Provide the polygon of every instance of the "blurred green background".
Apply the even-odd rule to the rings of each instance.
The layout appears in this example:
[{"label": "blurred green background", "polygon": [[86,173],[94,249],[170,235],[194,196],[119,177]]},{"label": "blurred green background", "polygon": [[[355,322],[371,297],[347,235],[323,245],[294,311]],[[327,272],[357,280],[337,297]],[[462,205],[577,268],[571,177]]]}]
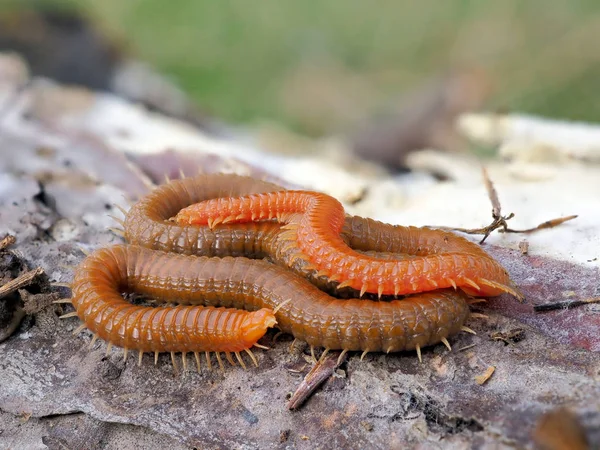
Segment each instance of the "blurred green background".
[{"label": "blurred green background", "polygon": [[[264,119],[274,120],[311,135],[327,133],[350,126],[357,116],[374,115],[399,101],[403,94],[409,93],[450,70],[477,70],[477,78],[491,88],[483,106],[487,109],[525,112],[560,118],[593,121],[600,120],[599,90],[600,86],[600,4],[597,0],[561,1],[543,0],[490,2],[458,0],[422,0],[418,2],[349,0],[328,1],[294,0],[71,0],[58,2],[47,0],[43,5],[81,8],[107,36],[124,46],[130,54],[149,63],[178,83],[203,109],[230,123],[251,124]],[[1,8],[13,8],[25,2],[2,0]]]}]

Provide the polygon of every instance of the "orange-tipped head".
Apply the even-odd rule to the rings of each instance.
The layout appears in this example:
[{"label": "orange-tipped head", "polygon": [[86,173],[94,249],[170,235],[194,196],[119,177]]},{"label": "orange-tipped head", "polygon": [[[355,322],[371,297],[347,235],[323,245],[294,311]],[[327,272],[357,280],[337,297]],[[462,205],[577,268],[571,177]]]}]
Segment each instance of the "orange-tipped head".
[{"label": "orange-tipped head", "polygon": [[266,333],[267,329],[276,325],[277,321],[272,310],[267,308],[263,308],[255,312],[249,313],[244,320],[241,326],[242,337],[247,349],[251,347]]}]

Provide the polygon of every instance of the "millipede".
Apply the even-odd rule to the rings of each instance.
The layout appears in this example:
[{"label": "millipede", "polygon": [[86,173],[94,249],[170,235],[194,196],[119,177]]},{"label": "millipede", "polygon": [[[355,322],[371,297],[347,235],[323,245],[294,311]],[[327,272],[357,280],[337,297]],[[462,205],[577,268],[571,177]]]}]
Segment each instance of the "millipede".
[{"label": "millipede", "polygon": [[[129,244],[100,249],[87,256],[75,271],[70,301],[76,310],[62,317],[78,316],[83,322],[74,332],[88,328],[93,334],[92,344],[99,338],[108,342],[107,351],[114,345],[124,348],[125,358],[130,350],[138,350],[140,364],[144,353],[170,353],[175,368],[175,354],[180,352],[186,369],[188,352],[194,355],[199,370],[203,353],[209,368],[213,352],[222,369],[221,352],[230,363],[244,366],[242,351],[256,364],[252,349],[269,328],[276,327],[315,348],[345,352],[395,352],[415,349],[421,360],[421,347],[441,343],[451,349],[448,338],[462,330],[472,332],[466,325],[472,296],[491,296],[506,292],[521,297],[505,270],[477,245],[453,233],[432,229],[390,225],[355,216],[347,216],[338,201],[321,193],[290,191],[270,183],[236,175],[212,174],[172,181],[156,189],[124,212],[123,235]],[[122,292],[137,292],[164,304],[155,307],[134,305],[124,300]]]}]

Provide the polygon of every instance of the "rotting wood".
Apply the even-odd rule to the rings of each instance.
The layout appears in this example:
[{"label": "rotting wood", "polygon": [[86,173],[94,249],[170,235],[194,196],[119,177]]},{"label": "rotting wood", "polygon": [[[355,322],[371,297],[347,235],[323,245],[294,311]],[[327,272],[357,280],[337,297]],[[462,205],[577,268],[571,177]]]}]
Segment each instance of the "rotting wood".
[{"label": "rotting wood", "polygon": [[40,267],[36,268],[23,274],[0,287],[0,299],[30,284],[37,277],[43,274],[44,270]]}]

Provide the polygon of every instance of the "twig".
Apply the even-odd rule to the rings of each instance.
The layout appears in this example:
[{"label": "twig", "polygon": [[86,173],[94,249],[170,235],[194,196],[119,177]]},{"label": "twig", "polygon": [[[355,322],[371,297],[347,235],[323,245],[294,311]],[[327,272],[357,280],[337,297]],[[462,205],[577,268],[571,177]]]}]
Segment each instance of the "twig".
[{"label": "twig", "polygon": [[320,360],[319,360],[306,376],[288,402],[288,409],[293,410],[299,408],[316,389],[333,374],[335,370],[346,358],[346,353],[340,358],[339,352],[333,352]]},{"label": "twig", "polygon": [[489,176],[487,169],[482,165],[482,174],[484,179],[484,183],[490,200],[492,205],[492,215],[495,219],[501,217],[501,205],[498,196],[497,192]]},{"label": "twig", "polygon": [[493,184],[485,167],[482,167],[482,173],[488,196],[492,205],[492,214],[493,220],[491,224],[487,226],[473,229],[446,227],[440,227],[443,229],[462,232],[468,234],[484,234],[479,244],[483,244],[490,234],[495,230],[506,233],[529,233],[544,229],[552,228],[570,220],[577,218],[577,215],[573,215],[549,220],[544,222],[533,228],[522,230],[518,230],[509,228],[507,222],[514,217],[514,212],[506,216],[502,216],[501,207],[497,192]]},{"label": "twig", "polygon": [[464,351],[472,348],[476,346],[476,344],[472,344],[465,346],[458,349],[458,352]]},{"label": "twig", "polygon": [[569,309],[588,304],[596,303],[600,302],[600,297],[591,298],[580,300],[570,300],[562,301],[540,305],[535,305],[533,308],[535,312],[544,312],[562,309],[566,310]]},{"label": "twig", "polygon": [[516,230],[508,228],[504,229],[499,232],[516,233],[529,233],[544,229],[552,228],[557,226],[563,223],[574,219],[578,217],[578,215],[571,215],[569,216],[563,217],[549,220],[544,222],[533,228],[522,230]]},{"label": "twig", "polygon": [[4,250],[7,247],[15,243],[17,241],[16,240],[15,236],[10,235],[6,235],[0,242],[0,250]]},{"label": "twig", "polygon": [[36,269],[29,271],[14,279],[4,285],[0,287],[0,299],[11,293],[19,289],[28,285],[38,276],[44,273],[43,269],[40,267],[36,268]]}]

